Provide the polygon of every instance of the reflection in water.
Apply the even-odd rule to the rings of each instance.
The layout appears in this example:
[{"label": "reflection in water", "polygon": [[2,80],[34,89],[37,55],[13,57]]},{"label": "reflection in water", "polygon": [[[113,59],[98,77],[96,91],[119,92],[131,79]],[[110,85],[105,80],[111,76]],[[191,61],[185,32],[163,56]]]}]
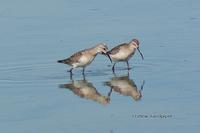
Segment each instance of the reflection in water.
[{"label": "reflection in water", "polygon": [[104,96],[99,93],[93,85],[92,83],[88,82],[85,78],[85,76],[83,80],[72,80],[71,83],[63,84],[60,85],[60,88],[65,88],[70,90],[76,95],[82,98],[89,99],[105,105],[106,104],[108,104],[110,100],[109,95],[110,97],[110,91],[108,95],[109,96]]},{"label": "reflection in water", "polygon": [[125,76],[115,77],[117,76],[113,77],[110,81],[104,82],[104,85],[108,86],[113,90],[116,92],[117,92],[125,96],[131,96],[135,101],[136,99],[136,101],[141,99],[142,95],[142,90],[145,83],[143,80],[143,83],[140,89],[138,89],[138,88],[132,79],[129,78],[129,76]]}]

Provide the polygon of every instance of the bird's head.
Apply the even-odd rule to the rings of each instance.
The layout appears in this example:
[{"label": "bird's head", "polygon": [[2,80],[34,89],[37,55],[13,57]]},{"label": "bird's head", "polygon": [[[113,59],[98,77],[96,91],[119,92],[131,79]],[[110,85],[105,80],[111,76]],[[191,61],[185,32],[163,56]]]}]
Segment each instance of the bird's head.
[{"label": "bird's head", "polygon": [[97,45],[96,46],[96,52],[99,53],[100,53],[107,56],[110,60],[112,63],[112,61],[107,51],[108,51],[108,48],[106,44],[105,43],[101,43]]},{"label": "bird's head", "polygon": [[140,50],[139,47],[140,43],[138,39],[132,39],[130,43],[132,45],[136,48],[137,48],[138,52],[139,52],[142,58],[143,59],[144,59],[143,55]]},{"label": "bird's head", "polygon": [[131,44],[135,46],[135,48],[138,48],[140,43],[138,39],[132,39],[130,43]]},{"label": "bird's head", "polygon": [[97,44],[96,47],[96,51],[97,53],[106,54],[106,53],[108,49],[107,45],[104,43],[99,43],[101,44]]}]

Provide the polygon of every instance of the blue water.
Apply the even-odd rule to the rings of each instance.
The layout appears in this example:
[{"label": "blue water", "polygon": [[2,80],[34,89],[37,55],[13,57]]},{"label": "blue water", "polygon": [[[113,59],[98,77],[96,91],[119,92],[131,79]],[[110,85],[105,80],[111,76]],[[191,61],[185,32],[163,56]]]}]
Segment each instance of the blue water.
[{"label": "blue water", "polygon": [[[176,132],[186,133],[190,132],[197,133],[200,128],[200,108],[199,104],[200,98],[200,91],[198,85],[200,81],[200,61],[199,63],[200,51],[199,39],[200,31],[200,2],[197,0],[176,0],[172,1],[156,0],[152,1],[144,0],[132,0],[122,1],[118,0],[104,1],[95,1],[89,0],[81,1],[59,0],[55,1],[41,0],[28,1],[24,0],[17,1],[11,0],[0,0],[0,103],[1,107],[0,112],[0,128],[2,133],[21,133],[25,132],[34,133],[53,133],[57,132],[62,133],[86,133],[90,132],[101,133],[142,132],[160,132],[167,133]],[[57,60],[67,57],[79,50],[90,47],[100,42],[105,42],[111,48],[118,44],[129,41],[133,38],[138,38],[141,42],[140,48],[144,55],[143,61],[138,53],[129,61],[132,68],[129,72],[129,80],[134,81],[139,91],[144,80],[145,83],[141,92],[142,96],[139,100],[134,100],[132,97],[123,95],[115,91],[112,91],[108,104],[103,104],[94,100],[82,97],[75,94],[71,90],[58,87],[64,84],[69,84],[73,82],[70,78],[68,71],[68,66],[56,63]],[[98,54],[91,66],[87,67],[85,77],[82,76],[80,69],[74,70],[73,81],[83,81],[84,77],[93,87],[101,96],[108,96],[110,88],[105,86],[105,82],[111,81],[113,77],[127,76],[126,63],[120,63],[116,65],[116,76],[111,72],[111,64],[108,59]]]}]

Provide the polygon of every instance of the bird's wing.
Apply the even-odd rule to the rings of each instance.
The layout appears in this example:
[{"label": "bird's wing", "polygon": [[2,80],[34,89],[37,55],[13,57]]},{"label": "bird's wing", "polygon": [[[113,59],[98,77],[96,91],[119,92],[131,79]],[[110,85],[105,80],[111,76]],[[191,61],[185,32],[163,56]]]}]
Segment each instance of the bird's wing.
[{"label": "bird's wing", "polygon": [[83,54],[84,50],[83,50],[81,51],[80,51],[74,54],[67,59],[71,61],[74,62],[79,62],[79,60]]},{"label": "bird's wing", "polygon": [[129,45],[126,43],[122,43],[124,44],[121,44],[115,47],[109,51],[108,50],[108,54],[114,55],[115,54],[119,52],[120,51],[120,47],[124,46],[125,45]]},{"label": "bird's wing", "polygon": [[83,50],[81,51],[80,51],[72,55],[68,58],[61,60],[59,60],[56,62],[63,63],[71,65],[73,63],[79,62],[79,60],[83,54],[84,50]]}]

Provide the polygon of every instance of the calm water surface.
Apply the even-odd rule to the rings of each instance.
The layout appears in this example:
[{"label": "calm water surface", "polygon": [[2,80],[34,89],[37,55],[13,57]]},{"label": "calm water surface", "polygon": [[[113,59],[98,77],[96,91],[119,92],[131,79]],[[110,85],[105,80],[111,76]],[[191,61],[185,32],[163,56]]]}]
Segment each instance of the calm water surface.
[{"label": "calm water surface", "polygon": [[[91,133],[89,132],[102,133],[143,132],[161,132],[165,133],[178,132],[185,133],[190,132],[197,133],[200,128],[200,105],[199,107],[200,95],[199,85],[200,63],[199,61],[200,53],[199,37],[200,33],[200,2],[197,0],[190,1],[186,0],[166,1],[162,0],[149,1],[145,0],[133,0],[124,1],[116,0],[95,2],[90,0],[82,1],[78,1],[61,0],[57,1],[37,0],[29,2],[25,0],[17,1],[12,0],[10,1],[0,1],[0,103],[1,107],[0,112],[0,128],[2,133],[21,133],[25,132],[34,133],[53,133],[57,132],[62,133]],[[61,64],[57,64],[56,60],[70,56],[73,52],[92,46],[99,42],[107,42],[109,49],[117,44],[130,41],[134,37],[139,38],[141,42],[141,51],[143,52],[145,60],[142,60],[138,53],[129,61],[132,68],[129,72],[129,77],[124,63],[120,63],[116,65],[116,75],[111,72],[111,64],[108,59],[99,54],[94,61],[86,70],[85,76],[82,75],[80,69],[75,70],[73,78],[71,80],[68,71],[69,67]],[[132,87],[130,91],[123,90],[123,85]],[[88,92],[91,95],[83,95]]]}]

